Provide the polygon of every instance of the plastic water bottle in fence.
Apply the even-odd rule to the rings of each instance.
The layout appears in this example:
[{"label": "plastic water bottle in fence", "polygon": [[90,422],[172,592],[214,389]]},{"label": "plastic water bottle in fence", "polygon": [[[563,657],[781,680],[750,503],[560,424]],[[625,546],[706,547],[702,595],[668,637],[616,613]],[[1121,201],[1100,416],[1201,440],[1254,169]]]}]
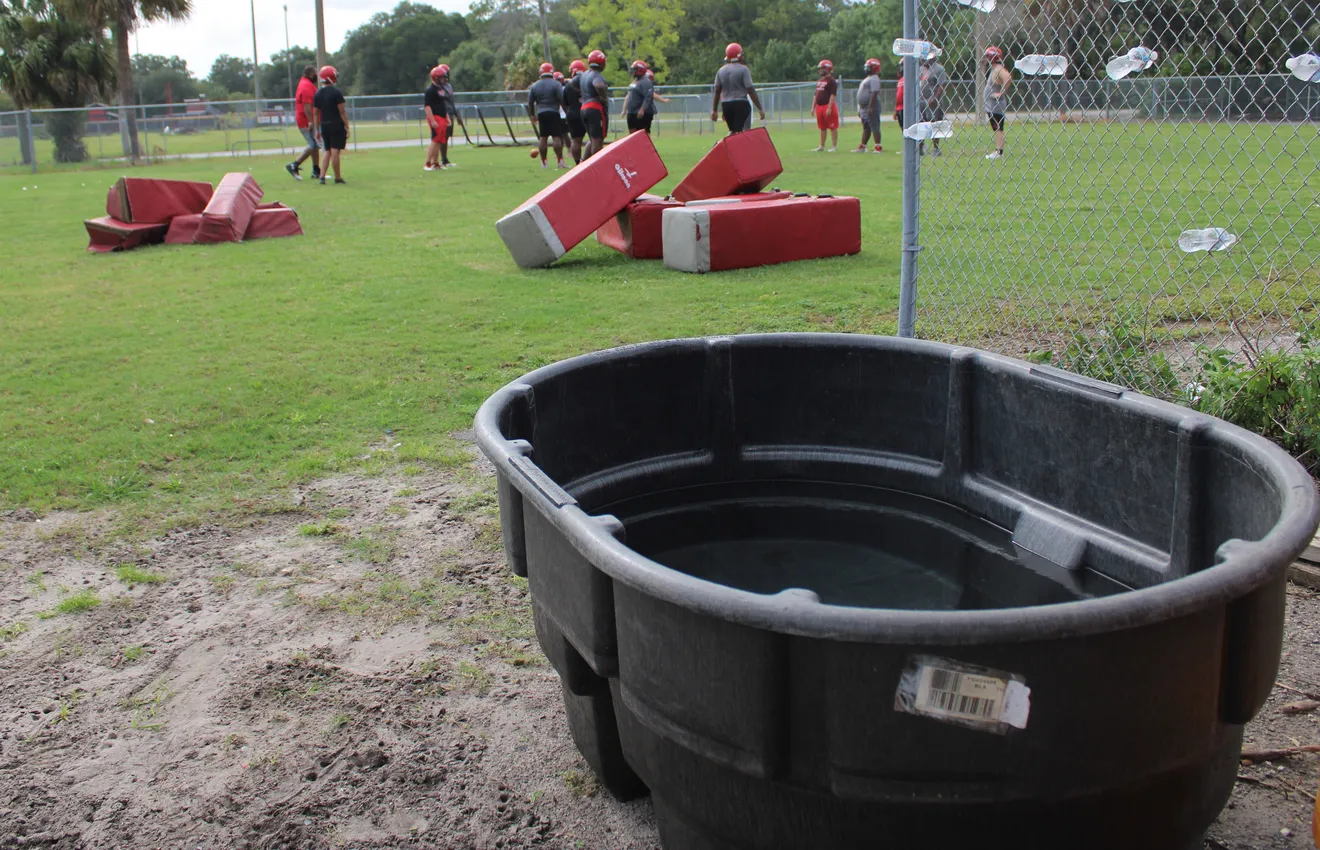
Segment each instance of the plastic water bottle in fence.
[{"label": "plastic water bottle in fence", "polygon": [[1314,54],[1302,54],[1302,55],[1290,58],[1285,61],[1285,67],[1297,78],[1302,81],[1320,83],[1320,55]]},{"label": "plastic water bottle in fence", "polygon": [[1140,46],[1131,49],[1123,56],[1116,57],[1108,62],[1106,66],[1106,71],[1109,77],[1114,80],[1120,80],[1135,72],[1143,71],[1151,67],[1159,57],[1158,52]]},{"label": "plastic water bottle in fence", "polygon": [[982,12],[987,13],[994,11],[996,7],[996,0],[957,0],[960,4]]},{"label": "plastic water bottle in fence", "polygon": [[1232,233],[1224,228],[1213,228],[1186,230],[1180,236],[1178,241],[1179,249],[1186,253],[1226,251],[1238,241],[1237,235]]},{"label": "plastic water bottle in fence", "polygon": [[895,56],[911,56],[921,60],[938,57],[942,54],[942,50],[930,42],[898,38],[893,43],[892,50]]},{"label": "plastic water bottle in fence", "polygon": [[1014,70],[1025,75],[1064,76],[1068,67],[1068,61],[1066,57],[1061,55],[1052,55],[1030,54],[1014,60]]},{"label": "plastic water bottle in fence", "polygon": [[921,122],[913,124],[904,130],[903,135],[907,138],[919,141],[934,139],[948,138],[953,135],[952,122],[947,120],[932,122]]}]

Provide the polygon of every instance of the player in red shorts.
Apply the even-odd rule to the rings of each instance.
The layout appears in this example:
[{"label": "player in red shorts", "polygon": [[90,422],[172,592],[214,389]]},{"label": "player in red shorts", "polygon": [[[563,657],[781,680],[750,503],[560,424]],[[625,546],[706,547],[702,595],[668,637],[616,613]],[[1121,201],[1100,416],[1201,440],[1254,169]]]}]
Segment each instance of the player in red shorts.
[{"label": "player in red shorts", "polygon": [[839,117],[837,98],[838,82],[832,75],[833,65],[829,59],[822,59],[818,65],[820,76],[816,88],[814,109],[817,123],[820,133],[820,145],[813,151],[818,152],[824,151],[827,131],[831,132],[831,145],[828,152],[837,152]]},{"label": "player in red shorts", "polygon": [[431,139],[424,168],[425,171],[434,171],[452,167],[447,157],[448,145],[454,122],[462,123],[455,106],[452,86],[448,82],[450,70],[448,65],[440,64],[430,71],[432,82],[424,94],[424,109],[427,122],[431,130]]}]

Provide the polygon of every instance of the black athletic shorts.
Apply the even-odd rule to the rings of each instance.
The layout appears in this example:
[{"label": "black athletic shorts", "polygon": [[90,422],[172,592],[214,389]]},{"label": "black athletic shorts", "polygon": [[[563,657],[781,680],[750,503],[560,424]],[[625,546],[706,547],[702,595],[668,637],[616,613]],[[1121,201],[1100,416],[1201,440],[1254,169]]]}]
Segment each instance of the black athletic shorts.
[{"label": "black athletic shorts", "polygon": [[586,129],[584,125],[580,109],[578,110],[566,110],[566,115],[565,122],[568,133],[573,139],[581,140],[586,135]]},{"label": "black athletic shorts", "polygon": [[564,134],[564,126],[562,120],[557,112],[539,112],[537,116],[538,133],[540,137],[553,139],[562,137]]},{"label": "black athletic shorts", "polygon": [[654,116],[653,113],[627,113],[627,127],[630,132],[638,130],[642,130],[649,134]]},{"label": "black athletic shorts", "polygon": [[749,129],[751,116],[751,105],[748,101],[741,100],[737,101],[725,101],[721,103],[723,118],[730,133],[738,133]]},{"label": "black athletic shorts", "polygon": [[990,127],[993,131],[1003,131],[1005,122],[1005,115],[996,113],[987,113]]},{"label": "black athletic shorts", "polygon": [[324,150],[343,150],[346,148],[347,136],[347,128],[341,124],[330,125],[321,124],[321,133]]},{"label": "black athletic shorts", "polygon": [[603,141],[607,127],[607,120],[602,110],[583,108],[581,112],[582,122],[587,134],[590,138]]}]

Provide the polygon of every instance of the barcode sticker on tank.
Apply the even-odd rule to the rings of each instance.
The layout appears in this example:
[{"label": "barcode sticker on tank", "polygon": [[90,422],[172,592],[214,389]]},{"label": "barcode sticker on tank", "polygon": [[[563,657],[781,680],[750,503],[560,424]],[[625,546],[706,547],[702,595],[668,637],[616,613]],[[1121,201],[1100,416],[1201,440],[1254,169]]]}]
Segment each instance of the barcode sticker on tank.
[{"label": "barcode sticker on tank", "polygon": [[902,675],[895,701],[896,710],[992,732],[1005,733],[1010,728],[1022,729],[1026,727],[1030,709],[1030,691],[1022,676],[933,656],[912,656]]}]

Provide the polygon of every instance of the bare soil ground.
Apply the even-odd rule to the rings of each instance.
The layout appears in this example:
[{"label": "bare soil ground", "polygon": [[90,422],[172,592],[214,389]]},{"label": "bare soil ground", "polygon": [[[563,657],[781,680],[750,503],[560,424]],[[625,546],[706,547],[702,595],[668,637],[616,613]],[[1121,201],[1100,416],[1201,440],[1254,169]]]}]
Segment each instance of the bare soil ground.
[{"label": "bare soil ground", "polygon": [[[658,849],[650,802],[618,804],[601,791],[569,739],[556,678],[535,644],[525,583],[506,570],[500,550],[493,481],[479,462],[455,474],[393,478],[343,477],[319,481],[255,511],[242,523],[187,528],[131,547],[106,538],[110,514],[34,514],[20,510],[0,517],[0,848],[592,848]],[[1309,847],[1310,793],[1316,789],[1316,756],[1306,755],[1264,766],[1249,766],[1206,847],[1215,850]],[[1303,691],[1320,692],[1320,600],[1308,590],[1290,589],[1286,655],[1279,681]],[[1283,714],[1279,709],[1304,697],[1280,687],[1249,732],[1253,743],[1280,747],[1318,742],[1317,713]]]}]

